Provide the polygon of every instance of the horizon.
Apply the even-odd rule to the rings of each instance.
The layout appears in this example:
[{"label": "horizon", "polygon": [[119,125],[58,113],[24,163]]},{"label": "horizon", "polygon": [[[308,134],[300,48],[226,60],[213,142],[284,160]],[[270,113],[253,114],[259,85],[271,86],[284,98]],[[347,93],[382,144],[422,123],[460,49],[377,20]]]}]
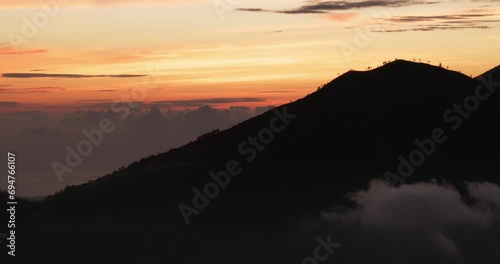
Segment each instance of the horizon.
[{"label": "horizon", "polygon": [[[144,87],[146,92],[135,100],[167,109],[193,108],[192,101],[202,102],[220,108],[239,106],[259,107],[282,104],[303,97],[316,87],[351,69],[360,70],[397,58],[442,64],[468,75],[476,76],[500,64],[500,55],[496,52],[500,39],[500,8],[493,1],[418,1],[408,0],[393,2],[355,1],[349,4],[338,4],[334,1],[324,6],[306,1],[229,1],[225,0],[205,1],[195,0],[187,2],[154,0],[139,3],[129,0],[110,1],[72,0],[24,1],[3,1],[0,5],[0,15],[5,26],[0,29],[0,56],[4,62],[0,67],[1,111],[21,111],[34,108],[47,112],[65,112],[92,108],[97,110],[109,108],[110,104],[138,87]],[[211,104],[209,99],[223,99]]]},{"label": "horizon", "polygon": [[[253,108],[241,106],[233,106],[229,108],[201,105],[194,107],[162,110],[155,104],[151,105],[138,103],[135,107],[125,102],[116,109],[92,109],[84,111],[78,111],[72,114],[54,115],[49,120],[45,113],[37,111],[17,112],[12,113],[6,112],[0,114],[0,118],[4,117],[4,122],[9,123],[8,117],[14,115],[23,116],[32,120],[42,119],[43,122],[36,121],[31,126],[19,121],[18,128],[22,133],[6,133],[0,134],[4,138],[10,141],[8,145],[27,150],[32,148],[31,143],[41,144],[49,146],[55,144],[59,148],[50,152],[45,152],[46,147],[39,150],[48,154],[43,158],[39,158],[37,152],[27,157],[31,164],[36,165],[31,169],[25,168],[23,175],[37,175],[37,177],[30,177],[19,180],[23,187],[18,193],[19,197],[38,200],[53,195],[69,186],[79,186],[98,179],[127,167],[132,163],[155,154],[166,153],[173,149],[184,146],[194,141],[202,135],[215,130],[225,131],[236,125],[262,114],[274,108],[282,107],[319,91],[324,87],[319,86],[304,96],[281,105]],[[58,174],[53,162],[63,161],[68,152],[62,152],[69,147],[73,148],[75,143],[91,137],[81,133],[99,127],[101,121],[108,118],[121,129],[117,132],[112,130],[111,134],[114,138],[105,141],[113,141],[113,145],[103,148],[98,144],[96,150],[92,152],[91,163],[78,165],[75,169],[68,173],[66,178],[58,180],[53,176]],[[189,131],[189,136],[174,136],[172,140],[163,142],[152,148],[147,145],[162,137],[158,132],[154,133],[152,138],[148,140],[142,137],[147,134],[137,133],[137,125],[126,125],[121,122],[126,121],[140,125],[140,129],[165,132],[162,121],[180,115],[186,116],[193,115],[202,115],[195,122],[204,123],[200,128]],[[448,69],[444,66],[434,65],[423,62],[413,61],[402,59],[396,59],[392,61],[387,61],[375,68],[360,70],[350,70],[332,80],[333,84],[336,79],[352,71],[359,72],[369,72],[393,64],[403,62],[410,66],[419,64],[431,68],[444,70],[461,74],[465,77],[474,79],[482,75],[470,77],[459,71]],[[140,146],[141,150],[139,155],[123,155],[109,158],[109,154],[114,152],[115,148],[122,148],[121,144],[136,138],[142,139],[130,149]],[[223,113],[228,114],[224,123],[210,124]],[[70,125],[77,127],[60,127],[69,118],[75,120]],[[124,107],[128,110],[125,119],[120,118],[124,109],[119,107]],[[127,136],[122,135],[128,130],[134,131],[131,135]],[[169,125],[183,127],[180,122]],[[150,119],[148,125],[140,120]],[[92,122],[81,122],[91,117]],[[176,131],[166,131],[173,136]],[[235,113],[240,116],[231,118]],[[41,143],[45,141],[52,141],[52,143]],[[4,184],[0,182],[0,191]],[[499,66],[482,72],[487,72]],[[103,158],[107,161],[97,161]],[[406,69],[411,72],[412,68]]]}]

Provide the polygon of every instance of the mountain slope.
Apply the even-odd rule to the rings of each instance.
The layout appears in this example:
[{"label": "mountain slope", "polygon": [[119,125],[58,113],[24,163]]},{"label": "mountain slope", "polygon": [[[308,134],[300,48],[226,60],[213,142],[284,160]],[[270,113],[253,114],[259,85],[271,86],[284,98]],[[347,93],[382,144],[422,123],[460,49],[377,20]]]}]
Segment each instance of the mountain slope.
[{"label": "mountain slope", "polygon": [[[462,74],[429,65],[404,61],[396,61],[368,72],[348,72],[329,83],[322,89],[298,101],[282,106],[230,128],[179,148],[141,160],[122,170],[82,186],[72,187],[45,200],[31,215],[46,219],[54,229],[59,224],[70,230],[83,226],[93,232],[76,232],[84,237],[94,232],[102,232],[113,237],[117,235],[106,229],[141,229],[146,221],[148,227],[157,231],[178,235],[187,230],[231,234],[230,227],[244,227],[248,233],[276,230],[290,219],[317,215],[323,210],[339,204],[350,205],[344,198],[346,194],[367,186],[371,179],[382,178],[387,170],[397,174],[400,155],[406,157],[417,148],[414,141],[431,138],[435,128],[441,128],[447,137],[446,142],[437,145],[435,151],[407,178],[407,182],[426,181],[433,179],[444,179],[460,188],[464,181],[489,181],[498,183],[500,144],[498,137],[500,125],[495,122],[500,113],[498,94],[492,94],[489,99],[481,101],[479,108],[460,119],[461,125],[455,130],[450,127],[457,125],[459,114],[452,112],[445,121],[442,116],[456,104],[463,104],[465,99],[474,94],[481,83]],[[189,230],[179,209],[181,203],[193,207],[194,187],[202,191],[207,184],[214,182],[209,173],[223,171],[231,160],[238,162],[241,172],[231,178],[226,188],[220,188],[219,194],[199,214],[191,216]],[[281,120],[284,112],[292,115],[282,131],[274,133],[271,142],[255,148],[255,157],[250,162],[249,136],[258,136],[264,129],[272,127],[272,120]],[[40,224],[24,220],[33,225],[33,231],[43,237]],[[26,248],[31,248],[37,241],[25,238]],[[140,238],[162,241],[153,233]],[[68,234],[62,232],[54,239],[68,239]],[[237,150],[242,143],[246,151]]]},{"label": "mountain slope", "polygon": [[[414,140],[429,137],[434,128],[446,126],[442,114],[456,103],[462,103],[465,98],[473,93],[478,82],[459,73],[432,66],[402,61],[397,61],[368,72],[350,72],[334,80],[319,91],[293,103],[280,107],[279,112],[285,111],[296,116],[283,132],[276,134],[274,140],[249,163],[244,161],[247,155],[238,154],[238,146],[250,136],[255,136],[262,128],[267,128],[275,113],[271,111],[201,141],[134,163],[125,170],[87,185],[72,188],[50,199],[55,203],[67,204],[70,208],[76,203],[95,208],[96,204],[108,200],[109,205],[114,207],[122,201],[155,200],[169,206],[174,216],[181,220],[177,207],[179,203],[190,200],[194,186],[201,188],[211,180],[207,173],[224,170],[228,161],[237,160],[241,165],[243,171],[224,192],[225,198],[217,202],[221,210],[230,209],[245,214],[251,212],[253,207],[277,213],[276,207],[297,212],[297,206],[309,211],[317,207],[321,208],[349,192],[366,184],[370,179],[381,177],[386,170],[396,170],[399,155],[406,155],[415,148]],[[464,175],[459,174],[447,180],[459,182],[471,178],[456,160],[478,159],[479,151],[489,153],[498,142],[488,122],[480,123],[481,118],[486,119],[499,113],[493,101],[487,101],[474,117],[459,130],[450,135],[450,140],[421,168],[409,180],[428,180],[432,177],[441,178],[449,171],[461,171]],[[215,217],[211,219],[207,216],[204,221],[219,221],[219,210],[211,209]],[[472,177],[487,180],[496,178],[490,173]],[[145,195],[125,195],[145,191]],[[259,192],[259,197],[247,198]],[[249,208],[240,206],[248,202]],[[271,199],[277,204],[269,205]]]}]

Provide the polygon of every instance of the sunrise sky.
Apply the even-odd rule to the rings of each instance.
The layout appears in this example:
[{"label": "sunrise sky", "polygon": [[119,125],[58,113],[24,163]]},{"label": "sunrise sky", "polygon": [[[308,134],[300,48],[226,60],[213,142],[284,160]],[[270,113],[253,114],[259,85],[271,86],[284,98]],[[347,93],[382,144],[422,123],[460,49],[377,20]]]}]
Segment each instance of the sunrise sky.
[{"label": "sunrise sky", "polygon": [[19,111],[30,109],[57,111],[80,109],[104,109],[117,99],[127,100],[130,89],[146,84],[147,96],[142,100],[146,106],[158,106],[163,109],[170,108],[195,107],[206,104],[221,108],[233,105],[258,106],[276,105],[300,98],[349,69],[363,70],[368,66],[374,67],[386,60],[415,58],[424,62],[439,63],[474,76],[500,64],[500,9],[498,0],[450,1],[445,0],[425,1],[404,0],[386,1],[340,1],[262,0],[191,0],[187,1],[167,0],[144,1],[120,0],[2,0],[0,6],[0,111]]}]

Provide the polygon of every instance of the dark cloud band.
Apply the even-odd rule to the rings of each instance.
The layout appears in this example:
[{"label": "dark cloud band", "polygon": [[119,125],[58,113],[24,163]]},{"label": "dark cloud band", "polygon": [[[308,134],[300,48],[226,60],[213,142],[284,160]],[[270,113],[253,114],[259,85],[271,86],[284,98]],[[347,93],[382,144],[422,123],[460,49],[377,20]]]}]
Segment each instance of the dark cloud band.
[{"label": "dark cloud band", "polygon": [[131,78],[144,77],[148,75],[135,75],[130,74],[108,75],[96,75],[74,74],[53,74],[33,73],[6,73],[2,74],[3,79],[4,78]]}]

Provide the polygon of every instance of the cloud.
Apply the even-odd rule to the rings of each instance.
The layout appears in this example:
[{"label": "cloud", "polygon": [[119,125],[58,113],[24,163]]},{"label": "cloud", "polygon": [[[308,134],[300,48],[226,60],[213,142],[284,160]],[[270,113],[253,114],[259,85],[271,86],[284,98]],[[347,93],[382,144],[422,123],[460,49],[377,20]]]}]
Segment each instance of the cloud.
[{"label": "cloud", "polygon": [[1,77],[8,78],[130,78],[145,77],[148,75],[136,75],[129,74],[107,75],[96,75],[74,74],[53,74],[33,73],[4,73]]},{"label": "cloud", "polygon": [[[373,19],[378,21],[387,22],[387,26],[392,26],[405,23],[431,23],[429,24],[410,26],[402,28],[374,30],[374,32],[396,32],[419,31],[449,30],[468,29],[488,29],[497,25],[500,20],[493,18],[497,15],[491,9],[481,8],[465,10],[462,14],[439,15],[433,16],[399,16],[383,19]],[[365,0],[363,1],[306,1],[304,5],[296,8],[288,9],[241,8],[238,8],[239,11],[252,12],[268,12],[286,14],[319,14],[330,20],[337,21],[350,21],[358,15],[352,12],[345,13],[345,12],[354,10],[381,7],[388,8],[394,8],[413,5],[424,5],[454,2],[456,1],[428,1],[406,0],[387,1],[383,0]],[[489,1],[474,1],[477,2],[491,2]]]},{"label": "cloud", "polygon": [[4,108],[15,107],[22,105],[21,104],[17,102],[1,101],[0,102],[0,108]]},{"label": "cloud", "polygon": [[253,12],[271,12],[273,11],[261,8],[239,8],[236,10],[240,11]]},{"label": "cloud", "polygon": [[0,55],[23,55],[28,54],[45,53],[49,51],[45,49],[35,49],[21,50],[17,51],[15,50],[10,46],[4,46],[8,44],[0,44]]},{"label": "cloud", "polygon": [[477,18],[494,16],[494,14],[460,14],[456,15],[449,15],[427,16],[398,16],[386,19],[386,21],[393,22],[401,23],[414,22],[420,22],[450,20],[464,20],[472,18]]},{"label": "cloud", "polygon": [[379,32],[392,33],[399,32],[418,31],[427,31],[446,30],[450,30],[471,29],[488,29],[491,27],[487,26],[462,26],[442,25],[434,25],[430,26],[420,26],[408,28],[400,29],[396,29],[378,30],[373,32]]},{"label": "cloud", "polygon": [[254,93],[290,93],[299,92],[295,90],[271,90],[269,91],[258,91]]},{"label": "cloud", "polygon": [[437,15],[429,16],[396,16],[389,18],[378,20],[382,22],[387,22],[396,27],[403,24],[408,26],[402,28],[378,30],[374,32],[397,32],[420,31],[448,30],[469,29],[488,29],[497,24],[500,20],[493,18],[497,15],[490,13],[472,13],[470,9],[460,14]]},{"label": "cloud", "polygon": [[[356,206],[345,209],[338,208],[326,211],[323,216],[327,223],[340,230],[352,230],[347,234],[352,238],[350,243],[356,245],[356,250],[364,252],[366,257],[376,263],[382,262],[387,257],[376,253],[390,250],[392,259],[389,263],[398,263],[394,259],[402,260],[408,259],[409,253],[405,251],[419,252],[418,259],[409,260],[404,263],[488,263],[499,258],[497,251],[500,241],[498,236],[500,228],[500,186],[494,183],[464,183],[466,189],[461,192],[453,186],[447,184],[423,183],[408,184],[394,188],[381,181],[373,180],[366,190],[357,191],[346,196]],[[353,249],[350,254],[356,254]],[[357,263],[353,258],[351,263]]]},{"label": "cloud", "polygon": [[0,93],[49,93],[63,91],[67,90],[67,89],[60,87],[36,87],[34,88],[26,88],[20,89],[8,88],[10,89],[4,88],[0,88]]},{"label": "cloud", "polygon": [[[260,108],[255,111],[245,106],[222,108],[215,108],[208,106],[201,106],[191,110],[179,109],[160,109],[167,104],[138,104],[138,108],[129,108],[130,112],[125,120],[120,119],[121,114],[109,110],[112,101],[103,99],[99,101],[91,100],[83,100],[79,103],[87,103],[91,105],[102,104],[102,110],[68,111],[57,111],[51,112],[29,111],[18,112],[12,111],[28,105],[10,101],[0,102],[0,108],[10,108],[10,112],[0,110],[0,140],[7,149],[14,149],[20,153],[24,153],[24,161],[31,169],[36,169],[36,173],[26,175],[19,187],[22,191],[30,194],[45,195],[64,188],[65,184],[78,184],[113,171],[122,166],[127,165],[142,158],[174,148],[195,140],[200,136],[216,129],[226,129],[268,109]],[[105,118],[109,118],[116,127],[115,131],[103,138],[103,142],[72,174],[67,176],[63,185],[59,183],[51,167],[53,161],[64,162],[67,153],[66,146],[74,147],[82,140],[86,138],[82,131],[89,131],[99,128],[99,122]],[[176,103],[194,105],[204,102],[213,103],[255,101],[251,98],[212,98],[208,99],[187,100]],[[44,187],[40,187],[36,182],[43,182]],[[35,104],[28,107],[37,109]],[[79,109],[90,109],[82,107]]]},{"label": "cloud", "polygon": [[[118,107],[122,105],[132,104],[136,106],[137,109],[150,109],[156,107],[162,109],[168,108],[187,107],[191,108],[194,107],[201,107],[209,105],[214,106],[229,104],[242,103],[246,103],[265,102],[266,98],[248,97],[236,98],[211,98],[201,99],[179,100],[169,100],[146,102],[121,102],[117,104],[115,101],[106,99],[94,100],[77,100],[78,103],[84,103],[83,105],[79,104],[79,107],[83,108],[100,109],[109,109],[111,105],[116,105]],[[111,92],[114,90],[99,90],[102,92]],[[49,105],[46,107],[50,107]]]},{"label": "cloud", "polygon": [[210,98],[206,99],[186,100],[174,100],[162,101],[158,101],[152,102],[158,104],[164,104],[169,106],[184,107],[194,107],[208,105],[226,104],[235,103],[240,103],[261,102],[265,102],[266,100],[262,98],[247,97],[245,98]]},{"label": "cloud", "polygon": [[497,208],[500,208],[500,186],[495,184],[486,182],[484,183],[477,183],[467,182],[467,188],[471,197],[477,201],[481,201],[482,203],[486,203]]},{"label": "cloud", "polygon": [[306,4],[296,8],[290,9],[273,10],[269,9],[255,8],[238,8],[237,10],[241,11],[252,12],[270,12],[286,14],[322,14],[329,13],[335,11],[341,11],[361,9],[377,7],[398,7],[411,5],[430,4],[440,3],[436,1],[403,0],[365,0],[363,1],[308,1]]},{"label": "cloud", "polygon": [[[464,202],[460,193],[451,185],[439,185],[431,183],[419,183],[411,185],[403,185],[398,188],[392,188],[382,181],[373,181],[368,190],[355,192],[347,196],[351,201],[355,202],[358,206],[351,216],[365,225],[383,228],[405,228],[422,229],[432,231],[440,231],[447,227],[453,226],[470,225],[485,227],[492,223],[492,210],[483,210],[469,205]],[[500,187],[492,184],[486,187],[482,184],[470,184],[469,191],[473,191],[478,202],[489,201],[500,199]],[[482,195],[478,195],[484,188],[490,191]],[[492,203],[495,207],[500,204]]]},{"label": "cloud", "polygon": [[356,17],[358,15],[355,13],[335,13],[331,14],[327,14],[325,15],[328,20],[337,21],[347,21],[352,19]]},{"label": "cloud", "polygon": [[99,92],[113,92],[117,90],[108,89],[104,89],[102,90],[96,90]]}]

